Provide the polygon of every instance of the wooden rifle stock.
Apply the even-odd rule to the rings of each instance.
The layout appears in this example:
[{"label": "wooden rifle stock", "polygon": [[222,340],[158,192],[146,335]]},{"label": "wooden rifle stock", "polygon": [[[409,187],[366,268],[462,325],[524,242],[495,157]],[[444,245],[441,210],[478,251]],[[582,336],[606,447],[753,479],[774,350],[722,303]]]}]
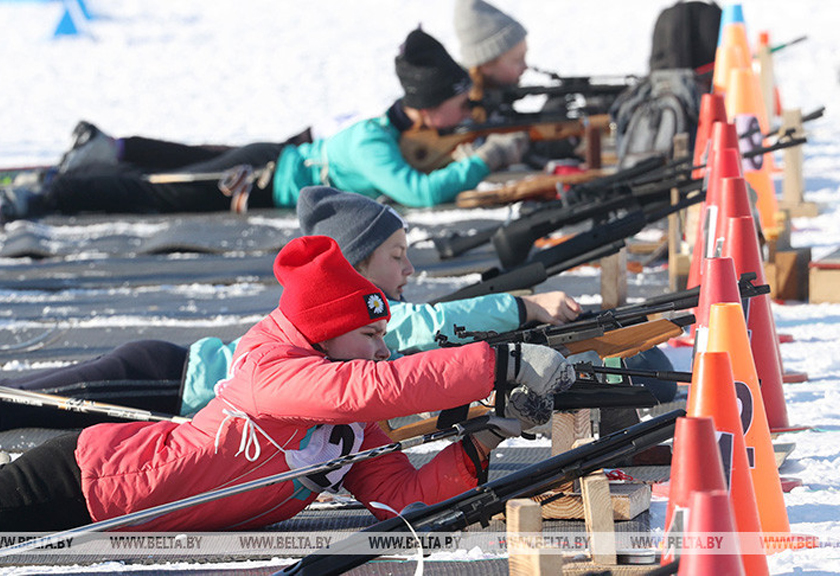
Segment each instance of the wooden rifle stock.
[{"label": "wooden rifle stock", "polygon": [[578,173],[559,175],[538,174],[493,189],[481,190],[475,189],[462,192],[456,196],[456,205],[461,208],[471,208],[507,204],[524,200],[552,200],[557,198],[557,186],[581,184],[604,176],[609,173],[602,169],[592,169]]},{"label": "wooden rifle stock", "polygon": [[452,154],[459,145],[471,142],[478,138],[495,133],[527,132],[531,141],[560,140],[583,135],[588,125],[603,130],[611,124],[608,114],[590,116],[585,120],[559,120],[555,121],[539,120],[529,123],[487,123],[442,134],[438,130],[426,128],[411,129],[403,133],[400,139],[400,149],[407,162],[416,169],[427,173],[445,166],[453,161]]}]

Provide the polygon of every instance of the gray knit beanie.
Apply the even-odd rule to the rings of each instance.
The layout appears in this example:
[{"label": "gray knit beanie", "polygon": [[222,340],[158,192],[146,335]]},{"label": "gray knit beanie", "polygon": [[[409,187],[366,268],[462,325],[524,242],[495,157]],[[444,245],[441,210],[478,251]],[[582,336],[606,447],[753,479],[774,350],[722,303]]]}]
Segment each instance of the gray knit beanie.
[{"label": "gray knit beanie", "polygon": [[482,0],[456,0],[455,9],[455,29],[461,45],[462,64],[469,69],[491,61],[513,48],[526,37],[527,31],[518,21]]},{"label": "gray knit beanie", "polygon": [[366,258],[396,231],[407,226],[404,220],[390,207],[377,202],[360,194],[340,191],[326,186],[310,186],[302,189],[297,202],[297,215],[303,235],[320,235],[332,237],[338,244],[346,259],[354,266]]}]

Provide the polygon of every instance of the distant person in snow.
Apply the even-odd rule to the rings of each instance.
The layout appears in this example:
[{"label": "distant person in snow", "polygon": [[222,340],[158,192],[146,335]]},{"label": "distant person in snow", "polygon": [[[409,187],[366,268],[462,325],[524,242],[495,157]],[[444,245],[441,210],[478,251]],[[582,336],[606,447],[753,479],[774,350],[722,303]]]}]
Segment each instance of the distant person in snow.
[{"label": "distant person in snow", "polygon": [[[508,120],[516,114],[512,102],[505,101],[504,90],[519,86],[522,76],[528,68],[527,59],[528,49],[526,28],[512,16],[482,0],[455,0],[454,25],[460,48],[460,63],[468,70],[472,83],[470,98],[472,103],[471,120],[478,123]],[[581,142],[576,136],[561,140],[534,142],[529,146],[527,163],[540,167],[548,160],[575,157],[575,149]],[[559,118],[565,116],[567,104],[564,96],[547,99],[542,108],[543,112],[554,114]]]},{"label": "distant person in snow", "polygon": [[[454,127],[469,116],[468,94],[471,84],[467,72],[456,63],[437,40],[418,28],[409,34],[395,60],[395,69],[405,94],[380,117],[360,121],[328,138],[307,142],[305,133],[281,143],[257,143],[217,152],[203,147],[189,152],[206,159],[174,169],[173,182],[148,182],[148,168],[119,162],[121,154],[130,153],[132,142],[115,140],[97,131],[80,131],[91,136],[77,138],[78,147],[65,156],[64,169],[38,190],[7,188],[0,196],[0,213],[6,221],[52,213],[74,214],[87,211],[113,213],[129,212],[142,213],[192,212],[243,210],[246,205],[253,208],[294,207],[300,190],[306,186],[324,184],[376,198],[383,196],[408,207],[426,207],[452,202],[458,193],[475,188],[490,173],[519,161],[529,142],[525,133],[494,134],[466,157],[427,174],[413,168],[403,156],[399,146],[402,132],[418,127],[441,129]],[[257,178],[230,170],[243,165],[271,168]],[[207,173],[230,171],[230,177],[221,188],[219,178],[200,178]]]},{"label": "distant person in snow", "polygon": [[[578,303],[561,290],[515,297],[505,292],[433,305],[405,302],[403,291],[414,269],[407,255],[406,224],[393,209],[363,196],[320,186],[302,189],[297,206],[297,212],[303,234],[333,237],[350,263],[387,296],[392,316],[384,339],[394,359],[402,354],[438,348],[435,335],[439,332],[453,342],[462,341],[453,334],[453,325],[464,326],[475,331],[509,332],[534,322],[556,324],[574,320],[581,310]],[[3,386],[122,405],[189,417],[213,398],[215,384],[228,375],[239,339],[227,343],[216,337],[205,337],[187,347],[164,341],[144,340],[129,342],[97,358],[64,367],[40,371],[15,379],[0,380]],[[63,411],[47,407],[31,407],[0,403],[0,431],[23,427],[76,428],[113,420],[101,414]],[[629,368],[674,369],[662,350],[655,347],[625,360]],[[662,403],[671,401],[676,393],[677,383],[638,378],[634,382],[647,385]]]},{"label": "distant person in snow", "polygon": [[418,470],[402,452],[389,453],[331,471],[269,486],[165,514],[132,526],[132,530],[243,530],[263,527],[295,516],[324,491],[336,492],[343,486],[381,519],[393,516],[371,503],[384,503],[397,512],[413,502],[435,503],[474,487],[486,474],[491,450],[503,440],[549,421],[555,394],[568,388],[575,380],[574,368],[557,350],[537,345],[489,345],[483,342],[419,353],[391,361],[383,338],[390,315],[386,295],[352,268],[333,239],[321,235],[296,238],[281,250],[274,263],[275,276],[284,287],[278,307],[248,331],[237,347],[230,376],[216,385],[216,395],[189,423],[105,423],[55,438],[0,468],[0,531],[53,531],[71,528],[172,502],[230,485],[251,481],[384,445],[391,442],[376,422],[408,414],[448,409],[488,397],[494,391],[506,399],[503,418],[493,418],[492,426],[448,446]]},{"label": "distant person in snow", "polygon": [[528,49],[526,36],[527,32],[523,25],[512,17],[482,0],[456,0],[454,16],[455,29],[460,46],[460,62],[468,71],[473,84],[470,94],[471,101],[481,105],[474,106],[472,116],[475,121],[484,122],[502,105],[499,89],[518,86],[522,76],[528,67],[526,59]]}]

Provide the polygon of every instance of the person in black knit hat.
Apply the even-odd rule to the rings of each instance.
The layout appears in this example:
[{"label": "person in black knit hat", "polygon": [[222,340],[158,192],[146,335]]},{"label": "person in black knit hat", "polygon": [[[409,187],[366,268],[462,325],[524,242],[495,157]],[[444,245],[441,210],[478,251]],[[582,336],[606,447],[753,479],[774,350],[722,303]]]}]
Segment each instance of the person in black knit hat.
[{"label": "person in black knit hat", "polygon": [[[419,28],[409,32],[393,63],[405,94],[380,117],[360,121],[329,137],[308,142],[305,133],[281,143],[255,143],[214,153],[204,147],[198,152],[207,159],[180,167],[167,169],[180,175],[174,182],[150,182],[146,176],[150,170],[134,157],[129,164],[119,155],[128,151],[127,145],[100,132],[77,138],[78,147],[65,156],[62,171],[39,189],[8,189],[0,192],[0,221],[34,217],[49,213],[108,212],[200,212],[295,206],[300,190],[306,186],[325,185],[375,198],[385,197],[404,206],[425,207],[452,202],[459,192],[475,188],[489,173],[519,162],[529,143],[526,133],[491,134],[484,143],[448,164],[425,173],[411,165],[400,145],[406,131],[424,128],[441,130],[455,127],[470,115],[468,96],[471,82],[468,74],[436,39]],[[221,172],[244,165],[256,168],[272,165],[270,171],[247,186],[245,202],[238,191],[225,195],[220,189],[220,180],[184,180],[183,175]],[[87,147],[91,149],[86,162],[84,158]]]}]

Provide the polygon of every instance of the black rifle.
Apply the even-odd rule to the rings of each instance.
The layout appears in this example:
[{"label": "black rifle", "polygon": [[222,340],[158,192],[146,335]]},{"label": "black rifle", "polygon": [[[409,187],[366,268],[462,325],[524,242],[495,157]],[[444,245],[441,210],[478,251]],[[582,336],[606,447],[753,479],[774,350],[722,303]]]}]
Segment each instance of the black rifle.
[{"label": "black rifle", "polygon": [[383,554],[396,552],[400,549],[384,549],[372,553],[368,538],[370,534],[405,532],[406,522],[419,534],[457,531],[476,523],[487,526],[493,516],[504,511],[507,502],[511,499],[534,496],[608,466],[672,438],[677,419],[686,415],[684,410],[676,410],[632,426],[482,485],[436,504],[406,509],[401,515],[375,524],[325,549],[307,556],[276,574],[281,575],[339,575]]},{"label": "black rifle", "polygon": [[611,104],[622,92],[639,82],[639,77],[635,75],[608,75],[596,77],[590,76],[562,76],[554,72],[529,66],[534,71],[548,76],[555,83],[547,86],[536,86],[510,87],[485,91],[487,101],[485,106],[500,114],[516,114],[513,104],[523,98],[534,95],[544,95],[548,98],[543,110],[564,110],[569,116],[604,113],[608,112]]},{"label": "black rifle", "polygon": [[[614,174],[570,187],[559,200],[541,203],[511,223],[493,227],[468,235],[453,234],[432,239],[441,259],[452,258],[492,240],[497,251],[506,244],[518,247],[516,254],[521,254],[522,248],[529,242],[527,238],[535,238],[531,230],[540,231],[543,236],[574,222],[565,220],[566,216],[578,208],[584,208],[583,202],[605,202],[605,210],[610,210],[608,203],[619,197],[638,196],[668,190],[668,185],[689,185],[685,179],[695,170],[704,168],[705,164],[693,166],[691,157],[666,162],[664,157],[656,156],[642,161],[632,167],[618,171]],[[779,135],[776,144],[746,152],[742,156],[746,158],[805,143],[806,139],[792,137],[791,130]],[[824,106],[803,117],[803,121],[818,118],[823,114]],[[517,238],[517,234],[523,234],[528,231],[522,238]],[[773,135],[776,131],[771,131],[765,137]],[[557,225],[551,228],[552,219]],[[749,137],[748,132],[740,137]]]},{"label": "black rifle", "polygon": [[677,202],[652,211],[640,209],[577,234],[559,245],[538,252],[529,261],[503,272],[495,268],[484,272],[480,282],[462,288],[452,293],[433,300],[431,304],[481,296],[488,294],[525,289],[545,281],[549,277],[574,267],[615,253],[625,246],[625,240],[639,232],[649,224],[703,200],[705,193],[701,192]]},{"label": "black rifle", "polygon": [[[696,167],[686,160],[672,162],[664,169],[649,171],[634,181],[608,189],[587,189],[588,182],[575,190],[578,198],[596,198],[589,206],[579,201],[564,209],[545,206],[533,214],[499,227],[491,237],[495,249],[503,267],[508,268],[524,260],[536,240],[576,220],[567,216],[581,210],[582,216],[577,222],[582,221],[584,216],[597,218],[599,206],[605,215],[617,207],[631,206],[634,202],[642,206],[667,198],[672,189],[676,188],[683,194],[702,187],[704,183],[701,179],[685,180]],[[804,143],[805,138],[793,138],[787,132],[783,139],[770,146],[755,149],[741,156],[747,158]],[[684,163],[689,165],[680,168]]]},{"label": "black rifle", "polygon": [[[540,344],[548,346],[560,346],[583,339],[597,337],[608,331],[647,321],[649,315],[669,313],[689,309],[699,305],[700,286],[651,298],[642,302],[604,310],[585,311],[574,321],[560,325],[543,324],[533,327],[504,332],[486,331],[468,331],[462,326],[455,326],[454,333],[457,338],[475,341],[485,341],[491,344],[513,343],[518,342]],[[756,272],[742,274],[738,281],[739,293],[743,303],[753,297],[770,293],[769,285],[757,285],[753,284],[757,277]],[[451,342],[445,335],[438,333],[435,338],[440,347],[458,345]],[[676,317],[669,320],[685,326],[687,319],[683,317]]]},{"label": "black rifle", "polygon": [[[663,305],[671,310],[683,310],[696,307],[699,303],[700,285],[692,288],[648,298],[639,303],[625,305],[611,309],[593,309],[582,312],[574,322],[584,322],[607,317],[619,317],[625,325],[629,319],[645,319],[647,314],[655,314],[647,311]],[[752,272],[742,273],[738,280],[738,287],[742,303],[746,303],[748,299],[765,294],[770,294],[770,285],[753,285],[758,273]]]},{"label": "black rifle", "polygon": [[[542,203],[531,212],[523,214],[518,220],[526,219],[531,215],[536,216],[550,209],[571,209],[576,202],[567,200],[575,196],[588,199],[597,198],[595,193],[600,193],[602,199],[626,193],[625,185],[635,179],[657,169],[662,169],[666,164],[664,156],[647,158],[631,168],[621,170],[613,174],[595,179],[590,182],[576,185],[567,192],[561,200]],[[491,240],[493,236],[501,227],[492,227],[470,235],[461,235],[456,232],[446,236],[434,238],[433,242],[440,257],[444,259],[456,257]],[[579,194],[572,191],[580,190]]]},{"label": "black rifle", "polygon": [[683,198],[693,191],[701,189],[703,185],[702,178],[688,181],[666,181],[654,186],[633,189],[624,184],[626,191],[616,194],[614,198],[589,200],[558,208],[547,207],[527,218],[519,219],[497,229],[491,239],[502,267],[510,268],[526,260],[536,240],[564,227],[590,220],[597,224],[605,222],[620,210],[643,210],[648,212],[670,205],[670,193],[676,187]]}]

